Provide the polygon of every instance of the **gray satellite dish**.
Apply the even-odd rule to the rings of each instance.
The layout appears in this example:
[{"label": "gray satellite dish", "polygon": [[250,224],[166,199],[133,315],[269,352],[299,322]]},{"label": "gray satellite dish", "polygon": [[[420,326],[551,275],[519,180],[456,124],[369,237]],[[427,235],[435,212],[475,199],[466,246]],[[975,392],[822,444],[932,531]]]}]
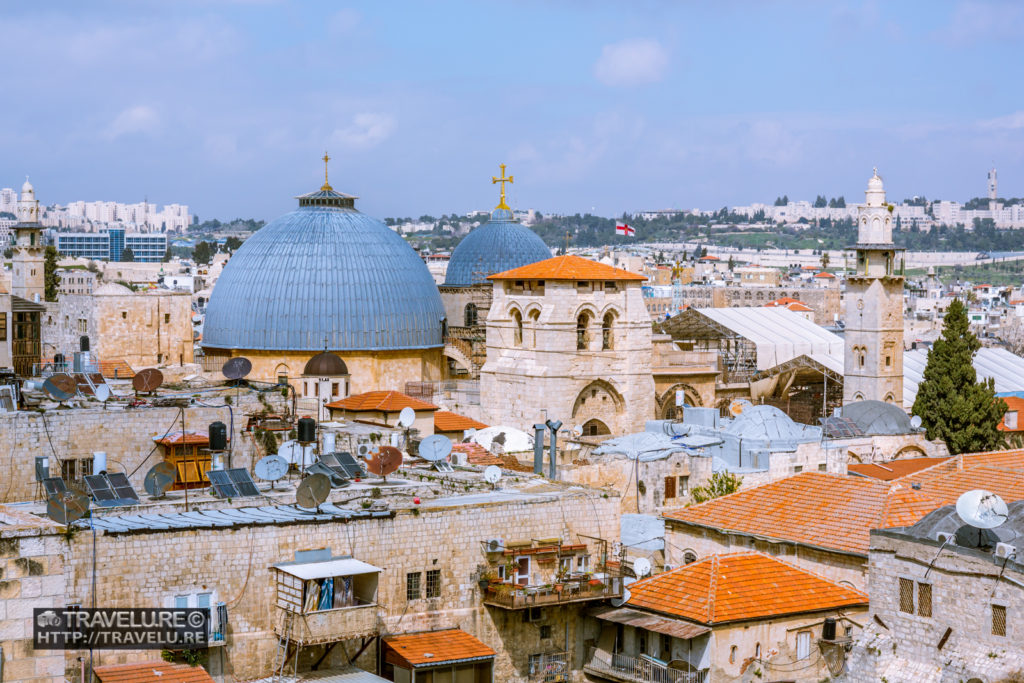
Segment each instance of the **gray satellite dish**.
[{"label": "gray satellite dish", "polygon": [[94,394],[95,398],[100,401],[104,402],[110,398],[111,392],[109,386],[105,384],[99,384],[95,387]]},{"label": "gray satellite dish", "polygon": [[160,462],[153,466],[147,473],[144,479],[144,487],[148,494],[155,498],[161,498],[176,480],[177,476],[176,468],[168,462]]},{"label": "gray satellite dish", "polygon": [[331,483],[327,475],[320,473],[316,473],[304,479],[298,487],[296,491],[296,502],[299,507],[309,510],[318,510],[320,504],[326,500],[331,490]]},{"label": "gray satellite dish", "polygon": [[641,557],[635,559],[633,562],[633,572],[639,577],[643,577],[648,576],[651,572],[651,562],[646,558]]},{"label": "gray satellite dish", "polygon": [[571,432],[574,437],[580,437],[583,433],[583,429],[582,425],[576,425],[572,428]]},{"label": "gray satellite dish", "polygon": [[229,380],[239,380],[244,378],[252,371],[252,363],[248,358],[242,357],[236,357],[230,359],[223,364],[222,369],[222,374]]},{"label": "gray satellite dish", "polygon": [[415,412],[411,407],[405,407],[400,412],[398,421],[398,425],[403,428],[407,428],[412,425],[416,417]]},{"label": "gray satellite dish", "polygon": [[440,434],[434,434],[423,439],[419,445],[419,456],[428,461],[433,462],[438,462],[446,459],[450,454],[452,450],[452,444],[449,438]]},{"label": "gray satellite dish", "polygon": [[279,455],[272,454],[264,457],[257,462],[254,467],[254,471],[257,478],[266,481],[274,482],[282,478],[288,473],[289,467],[289,462]]},{"label": "gray satellite dish", "polygon": [[1006,503],[997,495],[988,491],[978,489],[965,492],[959,497],[956,504],[957,515],[967,524],[973,527],[981,529],[993,529],[1006,522],[1008,515],[1008,509]]},{"label": "gray satellite dish", "polygon": [[623,592],[621,597],[611,598],[610,603],[615,607],[620,607],[624,605],[629,600],[631,596],[630,592],[627,588],[623,588]]},{"label": "gray satellite dish", "polygon": [[493,485],[498,483],[502,476],[501,469],[495,465],[490,465],[484,469],[483,476],[487,482]]},{"label": "gray satellite dish", "polygon": [[43,384],[43,391],[60,403],[74,397],[77,391],[77,384],[75,380],[67,374],[61,373],[57,373],[46,379]]},{"label": "gray satellite dish", "polygon": [[910,422],[911,427],[916,430],[920,428],[922,423],[922,417],[915,415],[911,417]]},{"label": "gray satellite dish", "polygon": [[47,501],[47,515],[52,521],[65,526],[83,517],[89,509],[89,498],[78,492],[69,490],[52,494]]}]

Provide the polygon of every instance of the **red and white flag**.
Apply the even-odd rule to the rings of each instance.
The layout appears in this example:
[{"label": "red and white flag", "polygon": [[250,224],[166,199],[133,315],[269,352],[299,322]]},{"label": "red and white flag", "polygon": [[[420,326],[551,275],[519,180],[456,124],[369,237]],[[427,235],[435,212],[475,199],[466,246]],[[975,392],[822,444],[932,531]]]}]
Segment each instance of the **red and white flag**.
[{"label": "red and white flag", "polygon": [[635,236],[635,229],[627,224],[623,223],[616,223],[616,232],[618,235],[631,236]]}]

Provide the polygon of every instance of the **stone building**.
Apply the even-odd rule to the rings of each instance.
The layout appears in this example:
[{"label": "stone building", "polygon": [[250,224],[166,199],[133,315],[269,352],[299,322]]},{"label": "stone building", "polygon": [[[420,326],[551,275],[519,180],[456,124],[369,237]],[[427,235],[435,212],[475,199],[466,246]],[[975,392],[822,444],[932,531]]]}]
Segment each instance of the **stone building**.
[{"label": "stone building", "polygon": [[59,353],[69,358],[80,349],[81,337],[88,337],[91,352],[101,360],[121,359],[136,369],[153,366],[185,365],[194,361],[194,329],[192,323],[191,297],[189,293],[158,289],[135,292],[120,284],[109,282],[93,290],[92,295],[66,295],[47,305],[42,326],[44,353],[49,357]]},{"label": "stone building", "polygon": [[12,287],[11,293],[15,296],[38,303],[43,300],[45,291],[44,274],[44,259],[45,247],[43,243],[38,201],[35,197],[34,188],[26,178],[18,205],[18,222],[13,226]]},{"label": "stone building", "polygon": [[804,283],[782,281],[775,285],[760,286],[738,285],[710,286],[706,284],[693,284],[676,286],[675,290],[677,305],[695,308],[722,308],[760,306],[782,298],[792,298],[808,306],[813,311],[813,322],[820,325],[832,325],[839,316],[841,309],[841,296],[838,287],[810,286]]},{"label": "stone building", "polygon": [[903,297],[904,283],[902,258],[897,264],[898,249],[892,242],[892,205],[887,204],[883,183],[876,170],[868,185],[865,204],[858,206],[858,242],[856,246],[856,270],[846,277],[846,289],[844,385],[844,403],[863,400],[879,400],[901,406],[903,401]]},{"label": "stone building", "polygon": [[207,306],[202,339],[204,369],[217,372],[230,357],[245,356],[253,362],[249,380],[290,383],[300,391],[300,375],[310,358],[326,349],[338,355],[349,369],[353,391],[401,388],[408,381],[437,381],[444,375],[443,345],[444,307],[427,265],[401,237],[379,221],[355,210],[356,197],[334,191],[326,180],[320,190],[299,197],[299,208],[274,220],[247,239],[229,261],[216,281]]},{"label": "stone building", "polygon": [[1024,502],[1010,503],[1007,521],[993,530],[966,527],[952,505],[940,508],[910,527],[872,531],[870,543],[868,587],[871,619],[854,644],[847,674],[841,679],[849,682],[886,681],[890,683],[949,683],[1018,680],[1024,668],[1024,653],[1019,646],[1024,632],[1021,616],[1024,604],[1024,569],[1020,557],[1020,539],[1024,529]]},{"label": "stone building", "polygon": [[484,413],[482,421],[494,425],[507,425],[526,429],[546,416],[582,427],[583,435],[618,434],[641,430],[645,421],[655,415],[655,390],[651,367],[652,331],[640,289],[643,276],[572,255],[555,257],[488,277],[494,284],[494,295],[487,321],[487,360],[481,372],[481,403]]}]

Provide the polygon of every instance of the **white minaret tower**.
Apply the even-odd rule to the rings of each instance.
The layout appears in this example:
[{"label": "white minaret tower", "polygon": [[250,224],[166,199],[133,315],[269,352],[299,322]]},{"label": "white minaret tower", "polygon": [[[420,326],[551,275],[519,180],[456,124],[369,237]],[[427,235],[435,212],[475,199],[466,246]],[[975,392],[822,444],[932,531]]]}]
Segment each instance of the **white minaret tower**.
[{"label": "white minaret tower", "polygon": [[865,204],[858,206],[858,242],[855,246],[857,261],[856,269],[846,280],[844,403],[862,400],[879,400],[903,406],[903,292],[904,286],[902,254],[896,264],[897,252],[903,252],[892,243],[893,207],[887,203],[882,179],[875,173],[868,183]]},{"label": "white minaret tower", "polygon": [[994,166],[987,174],[988,195],[989,201],[989,206],[990,210],[996,210],[997,208],[998,193],[997,172]]},{"label": "white minaret tower", "polygon": [[39,202],[35,199],[34,189],[27,178],[23,185],[20,199],[18,203],[18,223],[12,228],[14,236],[12,263],[12,294],[31,301],[42,301],[45,293],[44,266],[45,247],[42,243],[42,227],[39,221],[40,215]]}]

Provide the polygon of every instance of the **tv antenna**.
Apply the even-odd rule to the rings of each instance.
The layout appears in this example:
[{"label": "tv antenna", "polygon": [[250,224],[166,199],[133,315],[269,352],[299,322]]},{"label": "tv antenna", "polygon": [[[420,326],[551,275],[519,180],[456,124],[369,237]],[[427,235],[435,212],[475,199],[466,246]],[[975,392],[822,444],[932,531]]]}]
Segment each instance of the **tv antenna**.
[{"label": "tv antenna", "polygon": [[144,480],[144,488],[149,495],[154,498],[162,498],[170,487],[175,483],[177,476],[176,468],[168,462],[160,462],[153,466],[146,474]]},{"label": "tv antenna", "polygon": [[491,465],[486,467],[483,473],[484,480],[492,485],[492,489],[499,482],[502,476],[501,469],[495,465]]},{"label": "tv antenna", "polygon": [[319,507],[327,498],[331,489],[331,482],[325,474],[320,473],[316,473],[307,477],[301,482],[296,491],[296,504],[302,509],[319,511]]},{"label": "tv antenna", "polygon": [[637,577],[644,577],[650,575],[652,567],[650,561],[646,558],[640,557],[633,560],[633,570]]},{"label": "tv antenna", "polygon": [[147,368],[142,370],[133,377],[132,384],[136,393],[151,393],[157,390],[162,384],[164,379],[162,374],[157,368]]},{"label": "tv antenna", "polygon": [[402,454],[400,450],[391,446],[381,446],[376,452],[372,453],[370,458],[367,459],[367,470],[373,474],[380,476],[385,484],[386,482],[386,476],[394,472],[401,466],[403,459]]},{"label": "tv antenna", "polygon": [[66,526],[83,517],[89,509],[90,501],[88,497],[79,492],[71,490],[51,494],[47,500],[47,516],[56,523]]},{"label": "tv antenna", "polygon": [[288,473],[289,467],[289,463],[282,457],[275,454],[271,454],[262,458],[255,464],[254,469],[255,474],[259,479],[271,482],[271,489],[274,490],[274,482],[282,478]]}]

